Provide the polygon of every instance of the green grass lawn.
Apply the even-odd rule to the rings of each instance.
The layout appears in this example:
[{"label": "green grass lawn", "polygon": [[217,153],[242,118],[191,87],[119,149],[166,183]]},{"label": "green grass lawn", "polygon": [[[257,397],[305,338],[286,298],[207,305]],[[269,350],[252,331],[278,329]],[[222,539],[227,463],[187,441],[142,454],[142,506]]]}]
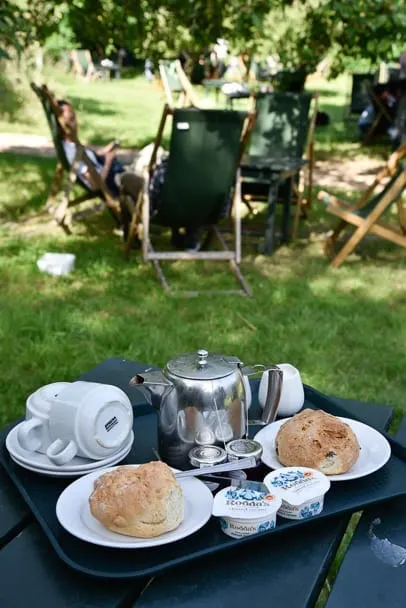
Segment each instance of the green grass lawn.
[{"label": "green grass lawn", "polygon": [[[6,153],[0,155],[0,398],[0,427],[23,413],[26,396],[42,384],[62,380],[72,380],[107,357],[120,356],[160,365],[176,354],[204,348],[238,356],[245,362],[291,362],[301,370],[304,381],[324,392],[350,398],[394,405],[398,418],[406,409],[405,345],[406,341],[406,272],[404,251],[375,239],[368,239],[338,272],[331,269],[321,251],[322,236],[333,222],[316,203],[309,220],[301,224],[301,234],[296,243],[280,249],[269,259],[257,254],[255,239],[244,238],[243,272],[254,292],[254,298],[210,296],[177,300],[164,293],[151,267],[142,265],[137,251],[129,262],[123,260],[121,238],[113,233],[110,217],[106,214],[77,223],[74,235],[69,237],[53,230],[46,234],[32,230],[33,217],[40,213],[54,169],[54,159]],[[60,93],[74,100],[80,112],[83,140],[99,144],[111,139],[112,131],[131,147],[145,144],[155,131],[162,103],[160,92],[139,79],[83,84],[63,75],[56,84]],[[221,263],[178,263],[167,265],[168,276],[178,288],[234,286],[234,278]],[[58,278],[39,273],[35,261],[46,251],[76,253],[76,268],[70,276]],[[327,135],[317,134],[324,154],[336,154],[335,145],[353,147],[357,154],[365,153],[354,140],[333,133],[329,142]],[[333,95],[334,85],[328,84],[330,93],[322,92],[322,106],[329,100],[331,114],[342,115],[344,95],[337,87],[338,102]],[[24,132],[46,133],[45,121],[27,117],[18,126]],[[10,126],[0,122],[0,130],[11,131]],[[31,107],[37,112],[39,103],[33,98]]]},{"label": "green grass lawn", "polygon": [[[255,239],[243,237],[243,261],[241,268],[254,293],[254,298],[209,296],[187,299],[172,298],[163,291],[151,267],[142,265],[137,251],[128,262],[124,261],[121,238],[114,233],[109,214],[97,214],[75,224],[74,234],[68,237],[52,227],[42,208],[55,166],[55,159],[3,152],[0,159],[0,428],[24,413],[26,396],[45,383],[73,380],[106,358],[119,356],[162,366],[174,355],[202,348],[239,356],[246,363],[290,362],[299,368],[305,382],[326,393],[349,398],[392,405],[396,412],[395,425],[406,411],[406,257],[404,251],[378,239],[368,238],[338,271],[332,270],[322,252],[323,235],[335,222],[316,201],[308,220],[301,223],[299,239],[288,247],[282,247],[271,257],[259,256]],[[100,145],[118,136],[125,147],[139,147],[153,140],[162,108],[162,93],[141,79],[84,84],[52,70],[46,81],[59,95],[71,99],[78,110],[82,141]],[[343,121],[348,82],[343,78],[311,88],[320,92],[320,107],[332,117],[330,127],[316,130],[317,158],[372,156],[386,157],[388,146],[362,148],[357,139],[356,122]],[[177,263],[165,265],[170,280],[180,289],[234,287],[234,278],[221,263]],[[11,120],[0,120],[0,133],[13,131],[49,135],[39,102],[26,90],[28,102]],[[75,253],[76,269],[67,277],[53,277],[39,272],[35,262],[46,251]],[[339,566],[335,563],[332,577]]]},{"label": "green grass lawn", "polygon": [[[45,73],[44,81],[58,98],[64,98],[72,102],[78,114],[81,138],[85,143],[103,145],[116,138],[120,139],[123,148],[139,148],[150,142],[156,133],[162,110],[163,94],[157,84],[150,85],[142,76],[130,79],[104,81],[98,80],[88,83],[52,69]],[[11,119],[0,115],[0,132],[17,132],[49,135],[48,127],[39,101],[29,87],[24,85],[21,94],[26,101],[24,107]]]}]

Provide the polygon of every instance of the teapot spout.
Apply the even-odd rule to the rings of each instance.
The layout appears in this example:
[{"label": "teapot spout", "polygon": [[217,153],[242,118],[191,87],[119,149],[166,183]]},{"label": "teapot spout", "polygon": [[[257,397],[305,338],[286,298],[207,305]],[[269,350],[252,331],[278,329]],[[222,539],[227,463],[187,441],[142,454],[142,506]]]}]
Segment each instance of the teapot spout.
[{"label": "teapot spout", "polygon": [[153,370],[147,369],[146,371],[136,375],[129,382],[130,386],[139,388],[149,399],[154,407],[159,408],[161,399],[164,393],[168,388],[173,386],[172,382],[166,378],[161,370]]}]

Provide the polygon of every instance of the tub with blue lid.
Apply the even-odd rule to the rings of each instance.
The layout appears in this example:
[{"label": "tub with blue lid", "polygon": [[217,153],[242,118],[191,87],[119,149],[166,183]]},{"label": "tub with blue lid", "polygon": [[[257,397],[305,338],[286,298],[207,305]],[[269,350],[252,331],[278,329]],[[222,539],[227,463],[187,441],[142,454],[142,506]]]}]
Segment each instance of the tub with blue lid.
[{"label": "tub with blue lid", "polygon": [[276,514],[281,505],[281,499],[269,491],[265,485],[257,482],[244,482],[245,487],[236,487],[230,486],[218,492],[214,498],[213,507],[213,515],[219,518],[222,531],[226,534],[234,538],[239,538],[272,529],[276,526]]},{"label": "tub with blue lid", "polygon": [[268,473],[264,479],[264,483],[268,488],[270,492],[277,495],[281,500],[281,505],[278,511],[279,516],[289,519],[304,519],[318,515],[322,512],[324,505],[324,497],[330,487],[330,480],[322,473],[314,469],[303,467],[283,467]]}]

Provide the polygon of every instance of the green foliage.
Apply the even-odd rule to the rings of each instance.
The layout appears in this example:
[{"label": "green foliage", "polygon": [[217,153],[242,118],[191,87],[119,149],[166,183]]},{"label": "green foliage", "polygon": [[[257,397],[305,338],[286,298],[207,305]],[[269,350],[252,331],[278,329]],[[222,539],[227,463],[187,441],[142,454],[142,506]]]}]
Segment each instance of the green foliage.
[{"label": "green foliage", "polygon": [[26,37],[28,33],[28,29],[27,25],[24,21],[23,14],[21,10],[15,3],[8,0],[4,0],[4,4],[0,8],[0,59],[10,59],[10,48],[20,53],[26,42]]},{"label": "green foliage", "polygon": [[397,58],[406,37],[406,15],[404,0],[288,0],[190,0],[62,0],[3,0],[0,16],[0,56],[5,55],[10,44],[20,50],[33,40],[47,41],[47,50],[54,54],[75,45],[97,51],[102,55],[124,46],[140,57],[148,56],[152,58],[175,55],[184,48],[193,56],[222,36],[228,40],[233,51],[251,54],[258,51],[264,54],[278,55],[285,69],[305,69],[308,73],[314,70],[318,62],[328,54],[332,56],[332,75],[337,74],[345,68],[348,57],[353,60],[366,59],[374,64],[381,60],[390,61]]},{"label": "green foliage", "polygon": [[43,42],[57,29],[65,7],[62,0],[2,0],[0,11],[0,60],[2,57],[11,58],[16,52],[18,56],[27,48],[35,42]]},{"label": "green foliage", "polygon": [[[333,76],[343,71],[348,64],[348,60],[356,61],[361,59],[369,61],[370,65],[376,65],[381,61],[389,62],[397,59],[406,38],[406,16],[404,0],[355,0],[351,2],[347,0],[327,0],[320,3],[313,15],[319,22],[314,34],[323,37],[332,51],[333,60],[331,68],[331,75]],[[307,0],[303,0],[306,5]]]},{"label": "green foliage", "polygon": [[45,40],[43,48],[46,57],[51,57],[54,61],[60,59],[64,51],[66,52],[75,47],[75,36],[69,21],[69,10],[67,6],[61,6],[61,18],[58,24],[58,28]]},{"label": "green foliage", "polygon": [[330,42],[324,31],[323,13],[319,13],[319,4],[313,0],[307,3],[300,0],[294,0],[290,6],[280,3],[265,18],[260,50],[263,55],[272,55],[278,58],[284,69],[291,70],[305,70],[307,74],[314,71],[318,63],[325,55],[330,47]]}]

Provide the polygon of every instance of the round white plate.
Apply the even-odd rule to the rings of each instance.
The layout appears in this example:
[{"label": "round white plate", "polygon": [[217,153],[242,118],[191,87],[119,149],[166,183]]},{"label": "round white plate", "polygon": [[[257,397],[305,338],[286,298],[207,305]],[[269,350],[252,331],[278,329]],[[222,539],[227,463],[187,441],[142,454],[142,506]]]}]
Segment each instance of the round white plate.
[{"label": "round white plate", "polygon": [[[93,488],[94,481],[102,474],[98,471],[84,476],[70,484],[61,494],[56,505],[56,515],[61,525],[74,536],[90,543],[107,547],[135,549],[162,545],[177,541],[192,534],[204,526],[211,516],[212,510],[213,497],[209,489],[198,478],[187,478],[178,480],[182,486],[184,495],[184,521],[174,530],[154,538],[145,539],[126,536],[110,531],[100,524],[91,514],[88,500]],[[106,469],[103,473],[114,469],[114,467]],[[135,467],[140,465],[131,465]]]},{"label": "round white plate", "polygon": [[19,444],[18,437],[18,429],[19,425],[16,425],[8,434],[6,438],[6,447],[12,458],[22,466],[30,467],[37,471],[40,470],[58,472],[62,471],[67,472],[91,472],[97,468],[113,465],[126,456],[132,447],[134,440],[134,434],[132,430],[128,440],[120,451],[101,460],[93,460],[84,458],[77,456],[66,464],[62,465],[56,465],[48,459],[47,455],[37,452],[33,452],[26,450]]},{"label": "round white plate", "polygon": [[[332,481],[343,481],[360,478],[369,475],[384,466],[389,459],[391,454],[390,444],[383,435],[373,428],[363,423],[347,418],[339,417],[342,421],[346,423],[351,427],[357,438],[361,448],[359,457],[352,467],[346,473],[335,475],[329,475],[328,478]],[[275,439],[279,429],[289,418],[279,420],[268,425],[262,429],[255,435],[254,440],[258,441],[263,447],[262,461],[269,467],[273,469],[278,469],[284,466],[279,462],[275,448]]]},{"label": "round white plate", "polygon": [[78,477],[97,471],[100,475],[100,470],[118,463],[125,458],[132,448],[132,443],[126,449],[115,455],[114,459],[109,459],[109,463],[105,465],[104,461],[93,461],[93,467],[90,469],[86,464],[86,470],[80,470],[80,468],[75,470],[68,470],[63,467],[58,467],[58,469],[48,469],[36,467],[35,465],[30,465],[22,461],[10,454],[11,459],[20,466],[26,469],[44,476],[55,477]]}]

